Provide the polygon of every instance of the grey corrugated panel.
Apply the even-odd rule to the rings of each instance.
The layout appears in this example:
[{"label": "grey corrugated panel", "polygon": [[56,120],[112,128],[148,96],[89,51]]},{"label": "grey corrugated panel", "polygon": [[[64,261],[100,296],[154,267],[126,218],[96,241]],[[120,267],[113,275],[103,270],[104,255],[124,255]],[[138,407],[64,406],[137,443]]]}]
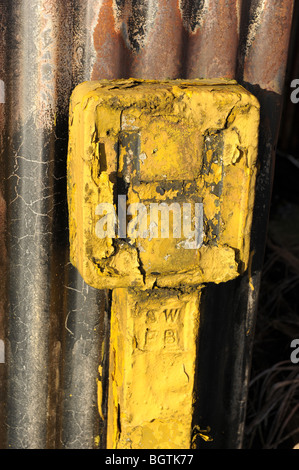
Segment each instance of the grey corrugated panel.
[{"label": "grey corrugated panel", "polygon": [[281,151],[290,153],[298,158],[299,138],[297,130],[299,116],[299,108],[298,103],[293,103],[291,100],[291,93],[296,90],[291,85],[292,81],[299,78],[299,56],[298,52],[299,34],[299,3],[295,1],[294,8],[294,15],[291,39],[290,50],[289,48],[288,64],[285,87],[285,94],[287,98],[285,101],[284,106],[280,130],[279,143],[279,148]]},{"label": "grey corrugated panel", "polygon": [[[6,158],[8,182],[9,313],[8,362],[8,440],[11,447],[103,447],[105,426],[99,415],[96,404],[96,384],[102,349],[107,350],[107,337],[109,333],[109,293],[89,288],[68,261],[66,189],[66,168],[68,103],[71,91],[78,82],[91,79],[128,77],[157,78],[237,76],[262,102],[262,117],[260,155],[262,172],[259,177],[255,232],[253,239],[254,258],[252,275],[255,291],[251,291],[246,277],[227,286],[209,287],[205,295],[206,309],[205,331],[210,333],[206,350],[201,349],[199,360],[212,356],[211,345],[218,335],[213,327],[221,309],[221,323],[225,334],[218,339],[224,351],[221,364],[213,363],[213,375],[206,366],[206,373],[198,378],[202,388],[219,372],[219,389],[212,393],[203,393],[197,419],[206,419],[202,412],[217,404],[210,416],[217,429],[213,446],[241,447],[251,346],[270,193],[272,150],[276,140],[293,2],[288,0],[255,0],[243,2],[239,0],[154,0],[137,2],[133,0],[17,0],[11,3],[7,0],[0,3],[9,9],[8,22],[2,17],[2,26],[9,24],[9,35],[6,42],[9,65],[6,80],[8,91],[7,113],[8,117]],[[230,374],[225,380],[220,377],[219,365]],[[235,348],[227,348],[234,341]],[[233,360],[233,371],[228,365]],[[219,305],[214,298],[222,299]],[[224,417],[223,409],[229,410]]]},{"label": "grey corrugated panel", "polygon": [[[61,421],[60,442],[56,445],[66,448],[96,448],[100,446],[104,446],[103,439],[105,432],[105,422],[100,418],[97,400],[97,380],[103,380],[97,369],[102,365],[104,377],[106,364],[105,360],[102,356],[102,351],[106,351],[109,335],[108,308],[108,292],[95,290],[87,285],[76,270],[68,262],[65,268],[66,279],[65,284],[65,310],[63,350],[63,361],[62,396],[60,409]],[[66,38],[72,58],[70,69],[72,76],[72,88],[82,81],[91,80],[95,54],[93,43],[93,29],[99,13],[101,2],[92,0],[88,2],[76,0],[70,3],[69,19],[72,24],[72,35]],[[67,134],[67,122],[63,118],[68,118],[66,113],[62,118],[62,134]],[[60,176],[65,178],[66,150],[61,155],[64,162]],[[62,80],[65,72],[65,65],[61,70]],[[105,383],[102,384],[105,392]]]},{"label": "grey corrugated panel", "polygon": [[55,59],[49,50],[49,59],[42,61],[42,55],[46,40],[46,34],[40,13],[40,1],[14,1],[9,6],[9,35],[6,42],[10,50],[7,77],[7,103],[8,127],[7,132],[8,230],[8,250],[9,256],[8,279],[9,286],[8,337],[8,395],[7,399],[8,427],[8,446],[15,448],[42,448],[46,445],[49,354],[49,336],[51,293],[51,277],[50,266],[52,251],[51,247],[53,200],[53,184],[52,179],[54,159],[52,149],[53,112],[55,107],[53,84],[51,80],[55,67]]},{"label": "grey corrugated panel", "polygon": [[[14,53],[10,55],[7,81],[9,85],[8,110],[9,116],[8,137],[8,205],[9,289],[8,380],[8,446],[22,448],[45,448],[59,445],[60,424],[63,430],[67,427],[61,438],[65,447],[71,447],[73,443],[93,447],[94,425],[98,416],[96,408],[96,380],[101,348],[98,331],[100,294],[85,285],[73,268],[69,268],[67,248],[67,214],[65,202],[65,168],[67,145],[68,104],[71,91],[74,85],[72,74],[72,37],[73,7],[72,2],[18,1],[10,5],[9,17],[10,31],[7,44]],[[71,319],[73,332],[65,327],[66,319]],[[82,414],[78,406],[83,397],[85,402],[85,408]],[[74,439],[74,427],[80,430],[80,439]],[[80,363],[84,369],[84,382],[80,378]],[[58,411],[64,419],[62,425],[57,417]],[[70,404],[70,394],[74,398]]]},{"label": "grey corrugated panel", "polygon": [[[284,80],[292,18],[293,2],[282,0],[254,0],[250,2],[243,2],[241,22],[238,64],[236,78],[259,99],[261,106],[261,121],[259,137],[259,170],[257,178],[255,203],[251,239],[251,257],[250,271],[240,278],[225,285],[216,286],[208,285],[205,291],[202,311],[203,321],[199,358],[206,366],[200,370],[199,385],[202,389],[198,407],[198,418],[203,426],[209,425],[217,431],[214,441],[207,445],[199,441],[199,447],[224,448],[242,448],[246,409],[247,392],[259,291],[264,254],[274,166],[274,159],[280,121]],[[210,343],[217,345],[217,353],[211,354]],[[217,320],[217,330],[214,328]]]},{"label": "grey corrugated panel", "polygon": [[108,317],[105,311],[107,307],[107,299],[104,291],[98,291],[87,285],[75,270],[70,268],[71,277],[68,288],[73,295],[68,295],[67,314],[65,325],[67,332],[66,345],[63,360],[64,379],[62,411],[62,448],[97,448],[101,443],[103,447],[104,423],[99,414],[97,399],[97,379],[102,380],[102,375],[98,371],[99,365],[103,366],[102,347],[105,338],[103,333],[109,333]]},{"label": "grey corrugated panel", "polygon": [[[5,156],[3,150],[4,149],[5,131],[5,102],[5,82],[4,84],[5,72],[6,44],[5,37],[7,20],[6,22],[6,3],[2,0],[0,2],[0,22],[1,26],[0,31],[0,79],[2,80],[4,87],[4,96],[0,97],[0,300],[0,338],[3,342],[5,339],[5,300],[6,294],[5,290],[6,252],[5,241],[6,211],[6,207],[4,191],[5,172],[4,168]],[[5,364],[0,362],[0,445],[0,449],[6,447],[5,436],[5,429],[4,425],[5,419]]]}]

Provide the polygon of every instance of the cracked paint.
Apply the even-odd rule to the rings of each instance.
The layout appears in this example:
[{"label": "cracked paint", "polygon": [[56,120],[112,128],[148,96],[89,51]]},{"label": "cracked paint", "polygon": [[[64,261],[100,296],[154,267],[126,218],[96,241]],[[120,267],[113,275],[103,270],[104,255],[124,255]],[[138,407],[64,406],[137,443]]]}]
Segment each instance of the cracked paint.
[{"label": "cracked paint", "polygon": [[135,289],[114,289],[111,318],[110,363],[110,385],[108,401],[107,448],[149,449],[154,448],[174,449],[179,448],[190,448],[192,425],[192,417],[194,378],[196,355],[196,345],[199,326],[199,311],[200,289],[193,288],[188,292],[183,292],[176,289],[157,289],[146,291],[139,291]]},{"label": "cracked paint", "polygon": [[[255,97],[233,81],[217,80],[173,80],[161,82],[131,79],[125,80],[86,82],[76,88],[71,98],[68,164],[68,199],[69,207],[71,260],[88,284],[96,288],[137,287],[145,289],[157,286],[197,285],[209,282],[218,283],[232,279],[246,270],[248,263],[250,233],[255,182],[259,117],[259,105]],[[95,227],[100,218],[95,209],[100,203],[110,203],[117,210],[117,193],[127,196],[127,206],[142,202],[148,209],[151,203],[203,203],[204,237],[202,246],[197,249],[185,249],[181,239],[175,238],[171,223],[169,238],[127,238],[113,237],[97,238]]]},{"label": "cracked paint", "polygon": [[[255,182],[259,117],[259,105],[256,99],[234,81],[180,80],[160,82],[130,79],[113,81],[85,82],[76,88],[71,98],[68,164],[68,191],[71,262],[76,266],[86,282],[93,287],[112,289],[107,438],[107,448],[190,448],[192,444],[192,418],[197,339],[199,330],[199,311],[200,291],[207,282],[221,283],[233,279],[246,270],[248,265],[250,233]],[[186,203],[202,204],[202,242],[196,248],[183,238],[180,225],[175,225],[175,211]],[[173,208],[168,237],[162,237],[159,218],[154,222],[149,216],[153,204],[166,204]],[[124,197],[130,223],[124,233],[115,231],[116,214],[121,203],[120,196]],[[147,216],[139,224],[145,226],[137,232],[128,228],[140,202]],[[104,238],[99,236],[98,221],[105,220],[108,228],[109,216],[112,223]],[[102,383],[98,378],[98,410],[102,418]],[[107,219],[100,219],[99,205],[105,203]],[[202,438],[211,439],[202,432]]]}]

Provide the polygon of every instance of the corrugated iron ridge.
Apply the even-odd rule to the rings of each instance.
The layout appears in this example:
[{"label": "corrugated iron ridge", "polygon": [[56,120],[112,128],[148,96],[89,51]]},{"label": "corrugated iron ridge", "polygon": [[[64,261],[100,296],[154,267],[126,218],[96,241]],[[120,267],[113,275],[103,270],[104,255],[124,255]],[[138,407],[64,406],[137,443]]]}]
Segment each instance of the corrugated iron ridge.
[{"label": "corrugated iron ridge", "polygon": [[[96,381],[105,331],[109,328],[108,294],[88,287],[68,262],[66,201],[65,196],[65,167],[67,144],[67,106],[71,91],[77,83],[89,79],[129,77],[152,78],[236,77],[259,97],[264,111],[260,153],[262,168],[258,192],[263,213],[258,218],[252,245],[260,247],[253,273],[256,291],[252,294],[246,279],[232,294],[237,298],[241,293],[245,300],[247,314],[242,324],[251,331],[248,341],[243,338],[239,341],[238,364],[231,387],[238,386],[240,403],[230,435],[220,445],[237,447],[241,445],[250,351],[264,239],[264,233],[257,235],[266,222],[270,195],[272,150],[276,142],[287,53],[293,2],[285,0],[254,0],[250,3],[233,0],[206,1],[170,0],[145,1],[121,0],[72,0],[17,0],[13,2],[1,0],[2,28],[7,49],[0,53],[0,70],[5,78],[7,93],[6,111],[7,121],[3,160],[6,165],[8,217],[7,243],[9,252],[8,297],[8,446],[25,448],[66,447],[92,448],[106,445],[98,436],[104,425],[99,419],[96,400]],[[273,109],[274,114],[270,124],[268,118]],[[5,54],[9,61],[5,67]]]},{"label": "corrugated iron ridge", "polygon": [[[6,203],[4,193],[5,180],[4,163],[5,159],[3,154],[4,142],[5,138],[4,134],[5,128],[5,102],[5,96],[0,105],[0,275],[1,279],[0,296],[0,338],[3,342],[5,338],[5,327],[4,323],[5,311],[6,271],[7,257],[5,242],[6,216]],[[0,77],[4,82],[5,72],[5,61],[6,49],[5,45],[6,29],[6,6],[5,1],[1,0],[0,5],[0,23],[2,27],[0,29]],[[5,447],[5,441],[4,437],[5,433],[5,386],[5,363],[0,364],[0,448]],[[5,83],[4,85],[4,94],[5,92]]]}]

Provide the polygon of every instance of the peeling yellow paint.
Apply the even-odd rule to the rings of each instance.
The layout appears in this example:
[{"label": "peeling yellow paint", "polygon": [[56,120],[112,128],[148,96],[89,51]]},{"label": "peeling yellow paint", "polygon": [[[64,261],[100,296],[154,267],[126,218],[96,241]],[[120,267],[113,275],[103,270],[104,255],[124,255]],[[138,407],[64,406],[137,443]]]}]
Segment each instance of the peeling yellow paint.
[{"label": "peeling yellow paint", "polygon": [[97,402],[99,414],[102,420],[104,421],[105,418],[104,417],[102,409],[103,393],[102,382],[100,379],[96,379],[97,387]]},{"label": "peeling yellow paint", "polygon": [[193,435],[191,444],[191,448],[196,448],[196,441],[198,436],[202,439],[207,442],[213,441],[213,439],[210,434],[211,430],[209,426],[208,425],[207,429],[201,429],[200,426],[196,425],[195,425],[193,429]]},{"label": "peeling yellow paint", "polygon": [[[71,261],[88,284],[96,288],[114,289],[112,293],[107,440],[107,448],[193,448],[197,435],[206,441],[211,440],[210,429],[191,428],[197,341],[199,329],[199,310],[200,292],[205,282],[221,283],[235,278],[249,267],[249,280],[251,284],[250,236],[255,190],[259,117],[259,105],[255,97],[233,81],[217,80],[169,80],[164,82],[131,79],[125,80],[86,82],[75,88],[71,99],[68,162],[68,194]],[[203,208],[203,232],[200,247],[187,247],[183,234],[174,237],[175,203],[181,208],[184,203],[201,203]],[[128,221],[134,221],[134,204],[142,202],[146,211],[144,236],[135,231],[120,235],[108,226],[118,208],[120,194],[125,194]],[[162,237],[160,219],[156,219],[159,237],[152,236],[150,208],[153,203],[167,203],[169,208],[169,236]],[[102,419],[102,381],[97,379],[99,413]],[[105,220],[107,230],[104,238],[98,237],[97,226]],[[98,206],[103,203],[111,206],[103,213],[98,213]]]},{"label": "peeling yellow paint", "polygon": [[[193,285],[209,282],[223,282],[245,271],[248,266],[250,234],[255,183],[259,116],[259,105],[255,97],[233,81],[173,80],[163,82],[129,79],[129,80],[86,82],[75,88],[71,99],[68,162],[68,193],[70,236],[70,258],[87,283],[97,288],[136,287],[146,289],[154,285],[173,287],[185,275],[185,284]],[[140,201],[148,208],[152,202],[203,203],[205,236],[202,247],[195,249],[185,249],[179,239],[173,237],[171,224],[169,238],[119,238],[117,233],[112,237],[98,238],[95,227],[102,217],[95,212],[99,203],[110,203],[117,209],[117,196],[120,192],[119,180],[127,187],[127,205]]]},{"label": "peeling yellow paint", "polygon": [[184,293],[177,290],[163,289],[144,291],[129,289],[114,289],[111,316],[110,362],[110,385],[109,390],[107,444],[107,448],[190,448],[191,441],[193,396],[197,338],[199,329],[199,308],[200,292],[197,288]]}]

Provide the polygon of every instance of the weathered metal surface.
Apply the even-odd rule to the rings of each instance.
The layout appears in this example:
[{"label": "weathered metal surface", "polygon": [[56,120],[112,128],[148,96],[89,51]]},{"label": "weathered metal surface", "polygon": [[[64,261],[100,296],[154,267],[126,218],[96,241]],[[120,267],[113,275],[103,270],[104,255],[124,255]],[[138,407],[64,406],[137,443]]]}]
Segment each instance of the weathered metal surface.
[{"label": "weathered metal surface", "polygon": [[[58,395],[56,412],[59,416],[60,426],[53,426],[52,429],[57,441],[52,443],[52,447],[73,448],[97,448],[104,445],[105,429],[105,399],[100,416],[97,404],[99,383],[105,393],[106,388],[105,377],[108,358],[107,352],[109,333],[108,311],[109,303],[109,293],[90,288],[83,280],[77,270],[68,262],[69,256],[67,239],[68,233],[66,223],[67,215],[64,211],[65,219],[57,216],[60,221],[63,234],[63,243],[60,242],[66,265],[62,265],[61,270],[65,274],[64,282],[63,327],[60,323],[59,333],[63,332],[61,339],[63,345],[61,354],[62,362],[62,376],[60,384],[62,395]],[[60,20],[67,18],[72,28],[72,34],[69,30],[64,39],[70,59],[68,68],[62,59],[61,66],[61,81],[67,71],[71,79],[71,86],[67,88],[64,98],[69,102],[70,94],[74,86],[83,81],[91,79],[94,62],[94,52],[92,32],[94,25],[98,18],[101,2],[93,0],[88,2],[75,0],[68,3],[67,15]],[[68,112],[61,111],[61,133],[63,137],[63,149],[59,152],[62,158],[58,176],[62,181],[59,198],[66,212],[66,164],[68,121]]]},{"label": "weathered metal surface", "polygon": [[246,29],[242,30],[247,33],[243,44],[243,70],[242,77],[244,81],[268,91],[281,94],[283,90],[288,53],[287,55],[292,18],[293,2],[280,0],[255,0],[251,2],[250,9],[244,3],[244,17],[248,16],[248,21]]},{"label": "weathered metal surface", "polygon": [[100,9],[97,23],[92,23],[95,56],[92,78],[101,78],[130,77],[163,79],[168,78],[212,78],[219,77],[234,78],[237,59],[237,51],[239,40],[239,28],[241,4],[240,0],[223,0],[210,2],[186,0],[127,1],[115,0],[104,0]]},{"label": "weathered metal surface", "polygon": [[[262,265],[264,255],[274,164],[275,146],[277,141],[281,111],[283,87],[292,17],[293,2],[280,0],[272,2],[265,0],[261,1],[243,2],[241,25],[240,54],[238,62],[237,79],[241,83],[258,98],[261,106],[261,122],[259,138],[259,170],[257,178],[256,193],[251,240],[251,262],[246,276],[233,282],[228,286],[208,286],[205,293],[204,304],[206,322],[201,331],[199,356],[207,366],[204,370],[200,370],[198,382],[203,385],[200,403],[198,407],[198,419],[206,426],[217,427],[217,437],[214,442],[207,444],[211,447],[241,447],[246,409],[248,376],[250,372],[251,354]],[[212,336],[220,354],[208,355],[207,337],[211,341]],[[213,328],[213,316],[212,312],[218,316],[218,332]],[[222,370],[222,374],[209,374],[211,370]],[[217,401],[219,388],[222,392],[222,401]],[[199,446],[205,446],[199,439]]]},{"label": "weathered metal surface", "polygon": [[[96,409],[97,393],[95,378],[98,372],[100,350],[98,326],[101,322],[99,309],[101,294],[86,287],[76,272],[68,265],[67,238],[67,219],[64,181],[67,137],[68,103],[73,84],[72,71],[72,27],[73,11],[71,2],[19,1],[10,6],[9,16],[11,25],[8,43],[15,53],[10,56],[7,81],[10,85],[7,105],[9,116],[7,153],[9,160],[7,167],[8,195],[9,300],[8,369],[8,443],[10,447],[35,448],[56,447],[60,441],[60,432],[63,447],[94,447],[93,437],[100,432],[94,428],[98,420],[98,413]],[[85,406],[84,410],[77,402],[83,399]],[[67,326],[71,321],[72,329]]]},{"label": "weathered metal surface", "polygon": [[8,72],[6,77],[7,89],[7,139],[8,227],[8,289],[9,303],[7,348],[8,364],[8,391],[7,402],[8,424],[8,446],[26,448],[40,448],[46,445],[49,359],[50,294],[51,284],[51,252],[53,197],[53,182],[52,178],[54,163],[51,134],[53,126],[55,108],[53,75],[56,68],[56,61],[53,55],[53,42],[47,43],[47,29],[53,27],[52,18],[40,13],[41,2],[14,2],[9,8],[10,27],[8,41],[14,51],[9,57]]},{"label": "weathered metal surface", "polygon": [[[261,101],[262,119],[259,157],[261,166],[252,243],[253,251],[250,284],[247,275],[227,288],[210,286],[204,295],[207,310],[203,317],[199,357],[206,364],[205,371],[201,370],[198,379],[202,391],[197,424],[215,429],[215,440],[202,445],[218,447],[241,447],[250,354],[271,184],[272,152],[276,143],[293,5],[293,0],[225,0],[161,0],[136,2],[132,0],[17,0],[13,2],[1,0],[1,35],[8,33],[0,44],[0,78],[5,80],[6,103],[0,105],[6,112],[6,138],[1,140],[2,152],[1,168],[5,167],[7,182],[6,202],[8,209],[7,231],[8,263],[8,339],[7,343],[8,389],[7,437],[10,447],[96,447],[104,444],[98,436],[103,422],[95,408],[99,358],[96,352],[101,344],[105,329],[104,311],[108,294],[88,288],[68,263],[66,195],[65,183],[67,138],[68,102],[72,88],[82,80],[125,77],[154,78],[236,77]],[[210,348],[215,344],[222,355],[213,355]],[[217,332],[213,327],[216,317],[219,322]],[[4,56],[8,57],[8,66],[4,67]],[[86,380],[79,380],[82,372]],[[94,331],[96,319],[100,322]]]},{"label": "weathered metal surface", "polygon": [[[275,159],[275,151],[277,142],[282,109],[285,73],[288,55],[288,49],[292,20],[292,14],[294,2],[287,2],[280,0],[273,2],[265,0],[252,2],[248,22],[246,38],[243,43],[243,59],[240,63],[239,73],[239,81],[258,98],[261,105],[261,123],[259,141],[259,156],[260,168],[256,188],[257,193],[254,211],[254,219],[251,244],[253,253],[251,271],[253,285],[258,292],[259,284],[258,279],[261,273],[266,237]],[[253,289],[249,288],[248,299]],[[255,276],[257,280],[255,285]]]},{"label": "weathered metal surface", "polygon": [[[5,239],[6,217],[5,184],[5,172],[4,168],[5,160],[4,150],[5,134],[5,86],[4,81],[6,61],[6,42],[7,6],[4,1],[0,1],[0,22],[1,26],[0,31],[0,77],[3,85],[2,92],[4,92],[0,98],[0,277],[1,281],[0,286],[0,340],[5,341],[5,310],[6,288],[5,278],[6,276],[6,252]],[[5,364],[0,362],[0,444],[0,448],[6,447],[5,436]]]},{"label": "weathered metal surface", "polygon": [[[284,92],[285,97],[279,135],[278,147],[281,151],[290,153],[294,156],[298,157],[299,137],[297,130],[297,125],[299,118],[299,108],[298,103],[291,99],[292,98],[291,94],[295,92],[295,98],[298,98],[298,89],[299,69],[299,56],[298,52],[299,34],[299,6],[298,2],[294,2],[294,13],[288,58],[288,64],[285,83]],[[279,163],[284,164],[283,160],[278,156]],[[288,186],[289,189],[289,182],[285,182]],[[286,164],[290,164],[288,161]]]}]

